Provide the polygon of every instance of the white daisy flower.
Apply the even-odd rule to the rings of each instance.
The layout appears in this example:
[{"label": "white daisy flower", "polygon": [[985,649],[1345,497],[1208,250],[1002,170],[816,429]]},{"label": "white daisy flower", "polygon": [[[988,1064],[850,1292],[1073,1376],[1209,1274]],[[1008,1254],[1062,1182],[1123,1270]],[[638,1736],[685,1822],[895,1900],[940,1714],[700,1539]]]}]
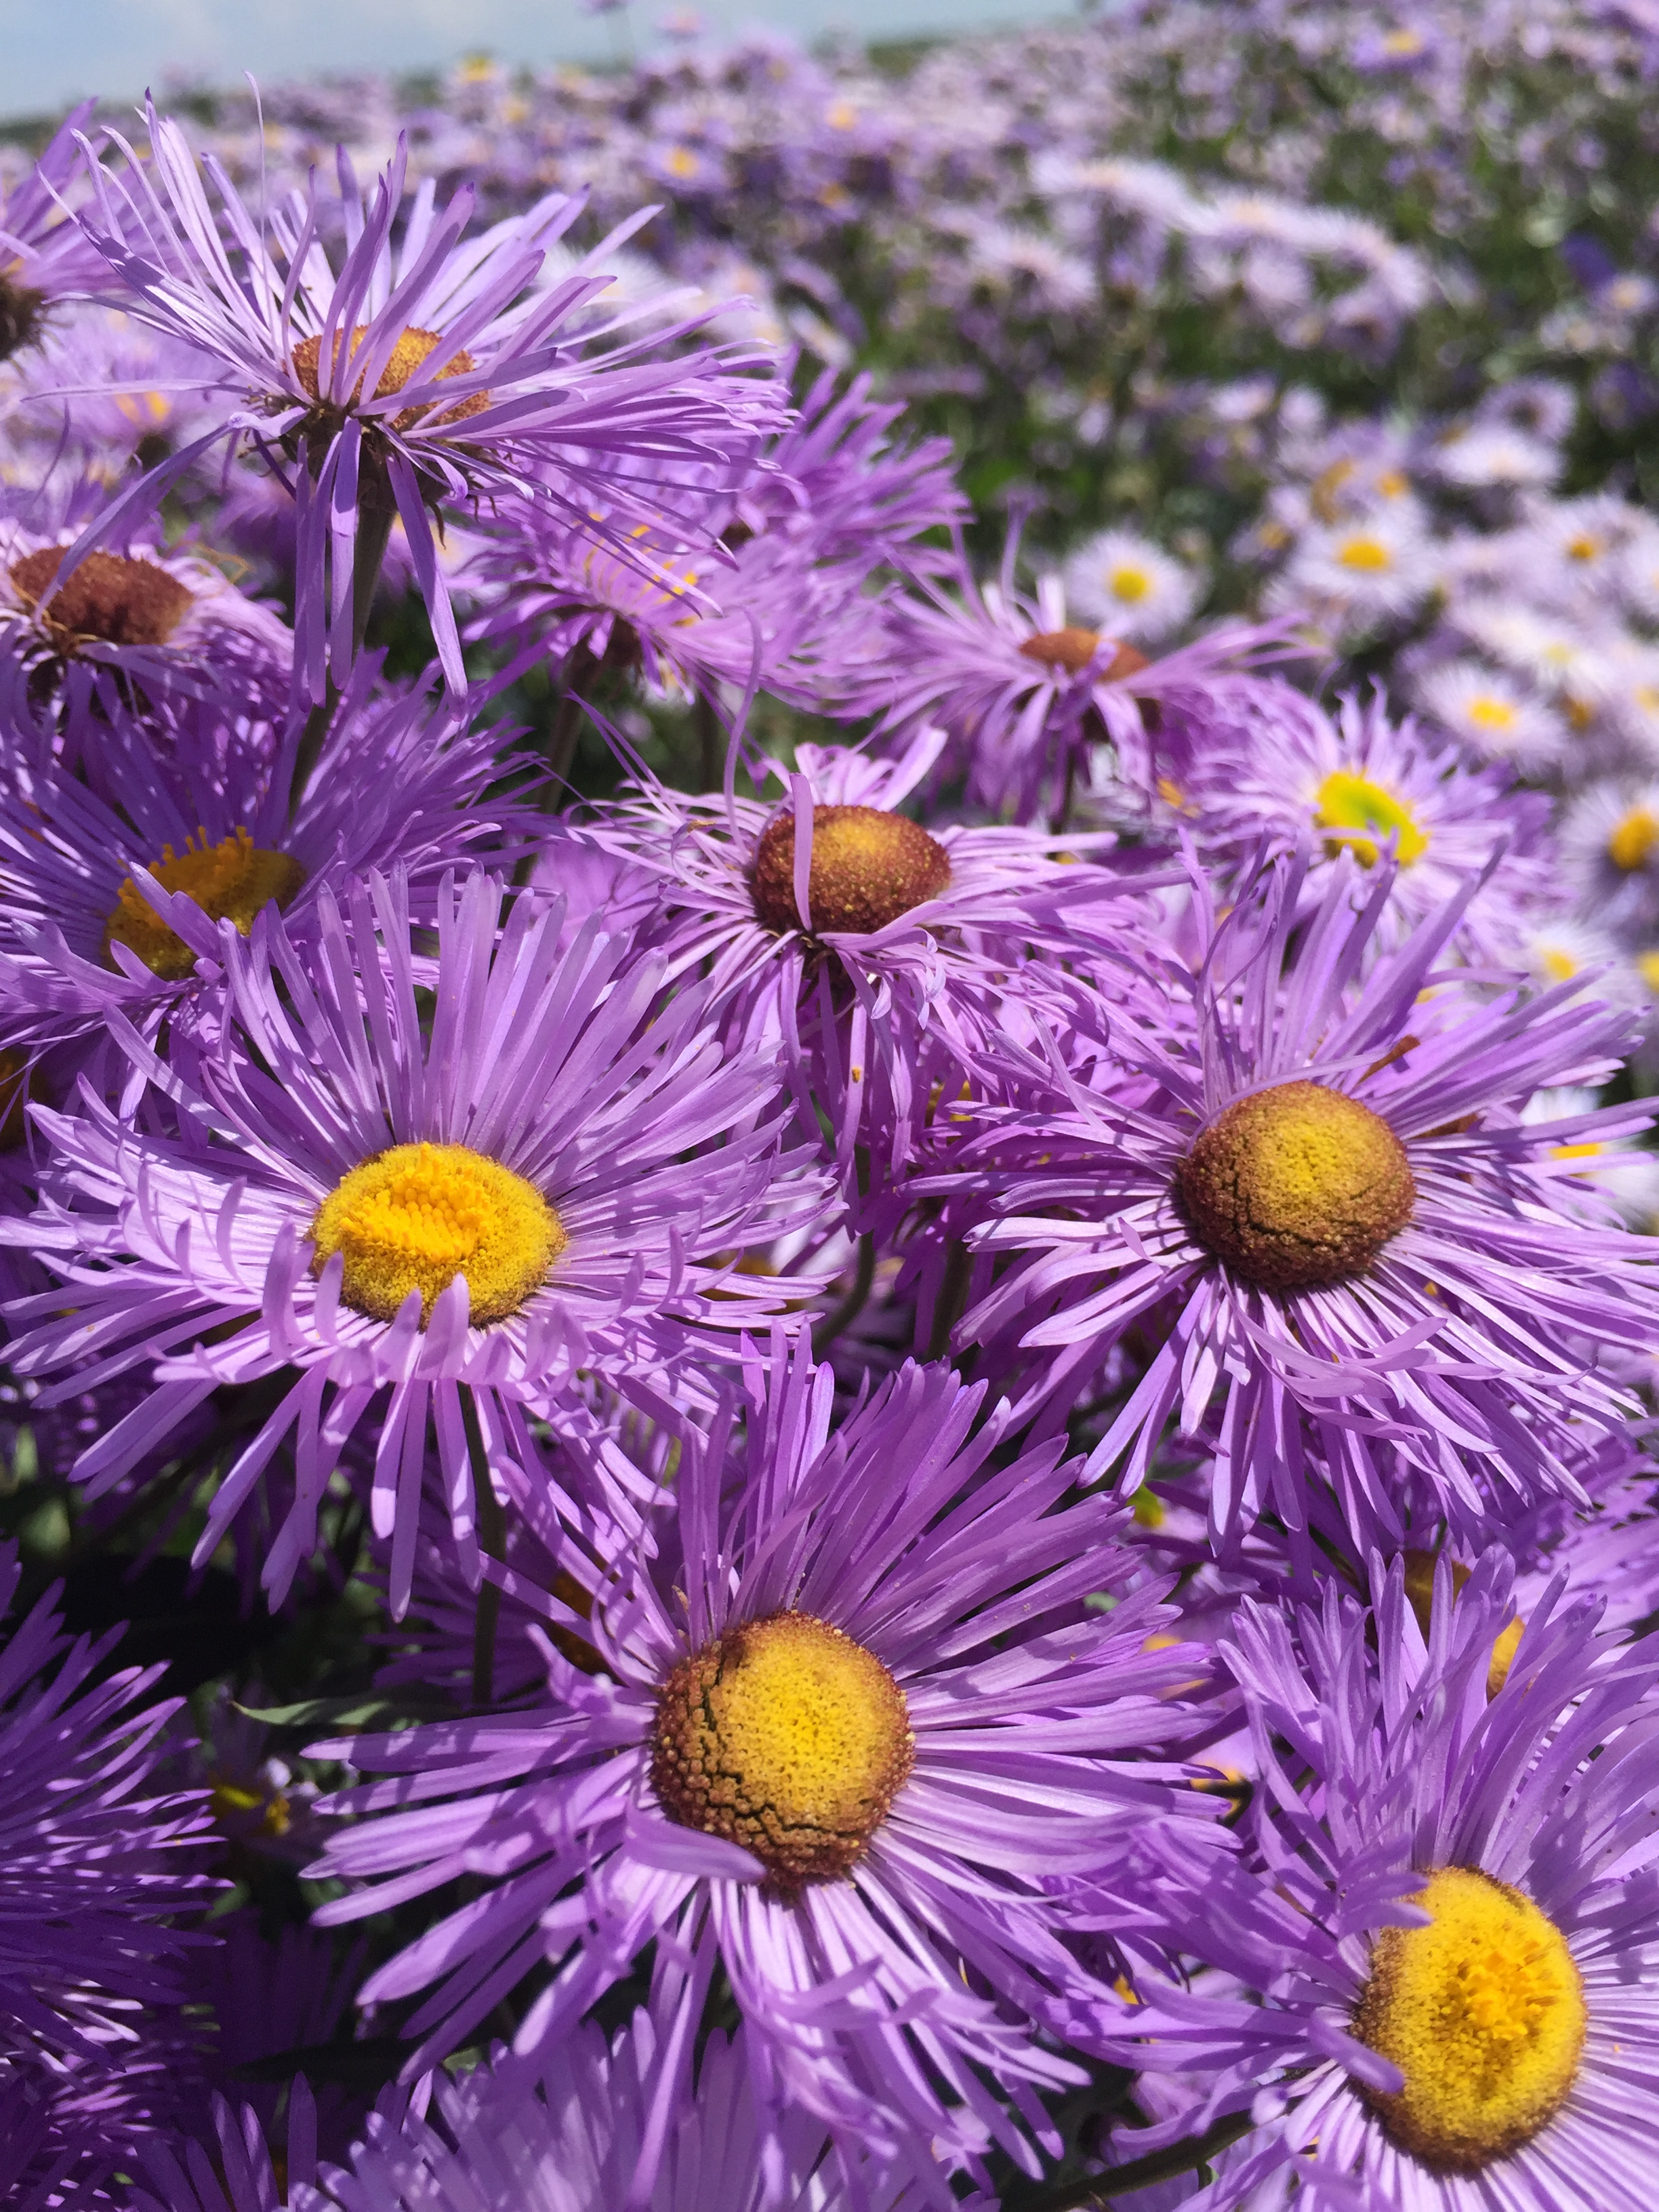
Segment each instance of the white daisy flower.
[{"label": "white daisy flower", "polygon": [[[1566,1129],[1562,1142],[1553,1146],[1553,1158],[1560,1163],[1567,1188],[1582,1180],[1586,1196],[1600,1197],[1616,1206],[1628,1226],[1650,1234],[1659,1232],[1659,1156],[1635,1136],[1607,1137]],[[1534,1126],[1569,1121],[1594,1113],[1600,1104],[1599,1092],[1586,1087],[1559,1086],[1537,1091],[1522,1110],[1522,1122]]]},{"label": "white daisy flower", "polygon": [[1129,530],[1108,530],[1087,539],[1072,553],[1063,568],[1067,606],[1114,636],[1140,644],[1160,641],[1176,630],[1191,617],[1200,587],[1193,574],[1150,540]]},{"label": "white daisy flower", "polygon": [[1427,468],[1443,483],[1474,489],[1545,489],[1558,481],[1561,467],[1559,453],[1545,441],[1507,422],[1476,422],[1449,433],[1426,456]]},{"label": "white daisy flower", "polygon": [[1416,687],[1418,702],[1427,714],[1482,757],[1509,759],[1533,769],[1559,758],[1569,742],[1569,727],[1553,710],[1508,677],[1472,660],[1462,659],[1437,667],[1420,678]]},{"label": "white daisy flower", "polygon": [[1522,963],[1540,988],[1552,988],[1583,976],[1593,982],[1596,996],[1617,1004],[1638,996],[1638,979],[1609,934],[1589,923],[1565,917],[1528,931],[1522,941]]},{"label": "white daisy flower", "polygon": [[1421,603],[1439,580],[1439,554],[1421,527],[1414,501],[1401,499],[1395,507],[1307,532],[1295,549],[1282,579],[1285,598],[1340,609],[1349,629],[1406,615]]}]

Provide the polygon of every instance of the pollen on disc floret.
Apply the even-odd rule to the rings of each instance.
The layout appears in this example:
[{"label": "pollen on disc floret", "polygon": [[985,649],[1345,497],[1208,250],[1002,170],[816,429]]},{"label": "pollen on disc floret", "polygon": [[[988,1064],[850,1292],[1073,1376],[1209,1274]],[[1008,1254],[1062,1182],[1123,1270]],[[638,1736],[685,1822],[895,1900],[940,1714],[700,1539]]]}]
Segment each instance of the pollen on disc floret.
[{"label": "pollen on disc floret", "polygon": [[[915,907],[941,896],[951,881],[951,860],[943,848],[908,817],[866,805],[814,805],[808,900],[813,929],[872,934]],[[773,818],[760,837],[751,876],[755,912],[763,926],[781,934],[800,927],[794,892],[794,813],[787,807]]]},{"label": "pollen on disc floret", "polygon": [[1405,2085],[1392,2095],[1362,2087],[1361,2094],[1392,2142],[1434,2171],[1471,2174],[1524,2147],[1564,2105],[1576,2078],[1586,2033],[1587,2012],[1578,1970],[1560,1929],[1524,1894],[1480,1870],[1453,1866],[1438,1869],[1411,1901],[1431,1916],[1429,1927],[1383,1929],[1374,1940],[1371,1970],[1352,2021],[1355,2036],[1399,2067]]},{"label": "pollen on disc floret", "polygon": [[1381,783],[1353,772],[1338,769],[1323,777],[1316,797],[1315,821],[1325,833],[1324,844],[1330,858],[1347,848],[1363,867],[1375,866],[1382,848],[1392,840],[1395,856],[1403,867],[1414,864],[1428,850],[1429,838],[1409,806]]},{"label": "pollen on disc floret", "polygon": [[[379,400],[402,392],[443,342],[441,333],[411,325],[401,331],[376,384],[374,397]],[[337,393],[324,402],[319,392],[321,339],[315,334],[300,339],[294,346],[291,359],[295,374],[307,394],[324,406],[343,409],[362,401],[363,380],[361,374],[349,397]],[[429,404],[402,410],[392,419],[393,429],[404,432],[431,414],[428,428],[446,427],[483,412],[491,404],[488,392],[467,394],[440,414],[432,414]],[[473,373],[477,364],[465,349],[457,351],[437,373],[436,382]],[[348,368],[368,335],[367,325],[354,329],[348,352]],[[337,336],[334,350],[337,362],[339,343]]]},{"label": "pollen on disc floret", "polygon": [[1334,1285],[1361,1274],[1412,1217],[1417,1193],[1410,1165],[1401,1142],[1383,1118],[1355,1099],[1311,1081],[1298,1079],[1237,1099],[1201,1133],[1176,1170],[1176,1191],[1198,1241],[1243,1280],[1271,1291],[1292,1291]]},{"label": "pollen on disc floret", "polygon": [[471,1322],[480,1328],[504,1320],[518,1310],[545,1279],[549,1267],[569,1241],[555,1210],[531,1182],[499,1163],[462,1145],[421,1143],[396,1146],[349,1172],[321,1204],[310,1229],[317,1274],[337,1251],[344,1256],[340,1296],[349,1307],[378,1321],[392,1321],[412,1291],[420,1291],[423,1328],[439,1297],[459,1275],[468,1282]]},{"label": "pollen on disc floret", "polygon": [[868,1650],[831,1625],[806,1613],[784,1612],[732,1628],[674,1668],[660,1694],[653,1748],[652,1780],[666,1813],[678,1823],[735,1842],[761,1861],[775,1887],[787,1895],[810,1882],[844,1878],[860,1860],[912,1769],[915,1747],[903,1692],[883,1663]]},{"label": "pollen on disc floret", "polygon": [[[305,869],[290,854],[255,846],[246,829],[210,845],[205,839],[176,854],[170,845],[148,871],[166,890],[187,894],[211,921],[230,920],[242,936],[249,935],[256,915],[272,901],[285,909],[305,882]],[[106,963],[114,943],[125,945],[161,980],[182,981],[192,974],[198,956],[154,910],[132,877],[123,883],[104,928],[103,948]]]},{"label": "pollen on disc floret", "polygon": [[10,580],[21,601],[39,617],[52,644],[63,653],[73,653],[81,644],[95,642],[120,647],[154,647],[167,643],[191,609],[195,594],[159,564],[141,558],[94,551],[85,556],[63,587],[54,592],[51,587],[64,559],[64,548],[47,545],[21,557],[10,568]]}]

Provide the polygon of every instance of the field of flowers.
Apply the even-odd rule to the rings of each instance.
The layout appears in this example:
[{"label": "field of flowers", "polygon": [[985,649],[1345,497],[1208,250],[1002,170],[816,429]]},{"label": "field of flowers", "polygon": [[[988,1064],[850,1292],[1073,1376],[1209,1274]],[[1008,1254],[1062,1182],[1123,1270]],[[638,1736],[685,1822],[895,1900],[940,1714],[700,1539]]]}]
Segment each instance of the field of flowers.
[{"label": "field of flowers", "polygon": [[444,80],[173,91],[136,116],[94,106],[0,145],[0,2188],[7,2212],[1651,2212],[1659,2175],[1659,8],[1653,0],[1142,0],[1066,28],[870,54],[681,40],[609,75],[471,64]]}]

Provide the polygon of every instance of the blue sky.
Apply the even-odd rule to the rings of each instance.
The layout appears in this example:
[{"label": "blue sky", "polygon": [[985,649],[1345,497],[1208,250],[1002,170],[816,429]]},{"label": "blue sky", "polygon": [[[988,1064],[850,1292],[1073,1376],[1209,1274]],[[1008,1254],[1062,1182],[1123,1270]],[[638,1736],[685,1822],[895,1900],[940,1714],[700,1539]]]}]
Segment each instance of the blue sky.
[{"label": "blue sky", "polygon": [[[369,67],[405,71],[441,64],[482,48],[509,61],[601,60],[614,51],[614,26],[585,15],[574,0],[0,0],[0,114],[36,114],[94,90],[120,99],[163,85],[171,69],[216,81],[234,80],[244,69],[269,79]],[[710,26],[727,31],[760,21],[810,40],[832,30],[889,36],[985,27],[1068,13],[1068,0],[705,0],[697,11]],[[630,11],[635,39],[647,41],[669,0],[638,0]]]}]

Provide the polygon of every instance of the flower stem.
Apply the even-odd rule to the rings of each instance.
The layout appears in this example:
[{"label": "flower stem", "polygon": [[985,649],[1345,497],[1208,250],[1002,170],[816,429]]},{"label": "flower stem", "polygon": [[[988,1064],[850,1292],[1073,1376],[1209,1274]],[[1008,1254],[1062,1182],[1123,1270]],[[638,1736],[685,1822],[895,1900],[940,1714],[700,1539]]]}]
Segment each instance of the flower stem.
[{"label": "flower stem", "polygon": [[550,811],[562,804],[562,787],[568,781],[586,711],[583,702],[575,696],[577,686],[586,684],[599,664],[586,644],[578,644],[570,653],[562,672],[562,694],[550,727],[546,750],[550,775],[544,788],[544,805]]},{"label": "flower stem", "polygon": [[[464,1385],[459,1394],[471,1470],[480,1547],[487,1558],[504,1562],[507,1537],[505,1515],[494,1491],[473,1392]],[[475,1616],[471,1692],[474,1707],[486,1708],[493,1702],[494,1666],[501,1601],[501,1587],[486,1576],[480,1584]]]},{"label": "flower stem", "polygon": [[948,1350],[951,1334],[966,1305],[970,1277],[971,1262],[965,1245],[957,1240],[951,1240],[933,1315],[932,1334],[926,1358],[933,1362],[945,1357]]},{"label": "flower stem", "polygon": [[1123,2196],[1209,2166],[1222,2152],[1250,2131],[1253,2123],[1248,2112],[1225,2115],[1201,2136],[1187,2138],[1168,2148],[1076,2183],[1064,2184],[1050,2191],[1021,2198],[1021,2212],[1073,2212]]},{"label": "flower stem", "polygon": [[716,791],[719,787],[721,769],[721,725],[712,702],[700,690],[695,696],[693,714],[699,752],[700,788],[706,793]]},{"label": "flower stem", "polygon": [[[365,500],[360,504],[353,564],[352,654],[354,661],[362,649],[397,509],[390,497]],[[319,762],[342,694],[331,665],[326,679],[325,698],[312,707],[300,738],[290,793],[290,818],[296,815]]]},{"label": "flower stem", "polygon": [[860,1237],[856,1274],[853,1285],[841,1304],[815,1327],[812,1333],[812,1352],[817,1358],[854,1322],[866,1303],[873,1280],[876,1255],[873,1236],[867,1231]]}]

